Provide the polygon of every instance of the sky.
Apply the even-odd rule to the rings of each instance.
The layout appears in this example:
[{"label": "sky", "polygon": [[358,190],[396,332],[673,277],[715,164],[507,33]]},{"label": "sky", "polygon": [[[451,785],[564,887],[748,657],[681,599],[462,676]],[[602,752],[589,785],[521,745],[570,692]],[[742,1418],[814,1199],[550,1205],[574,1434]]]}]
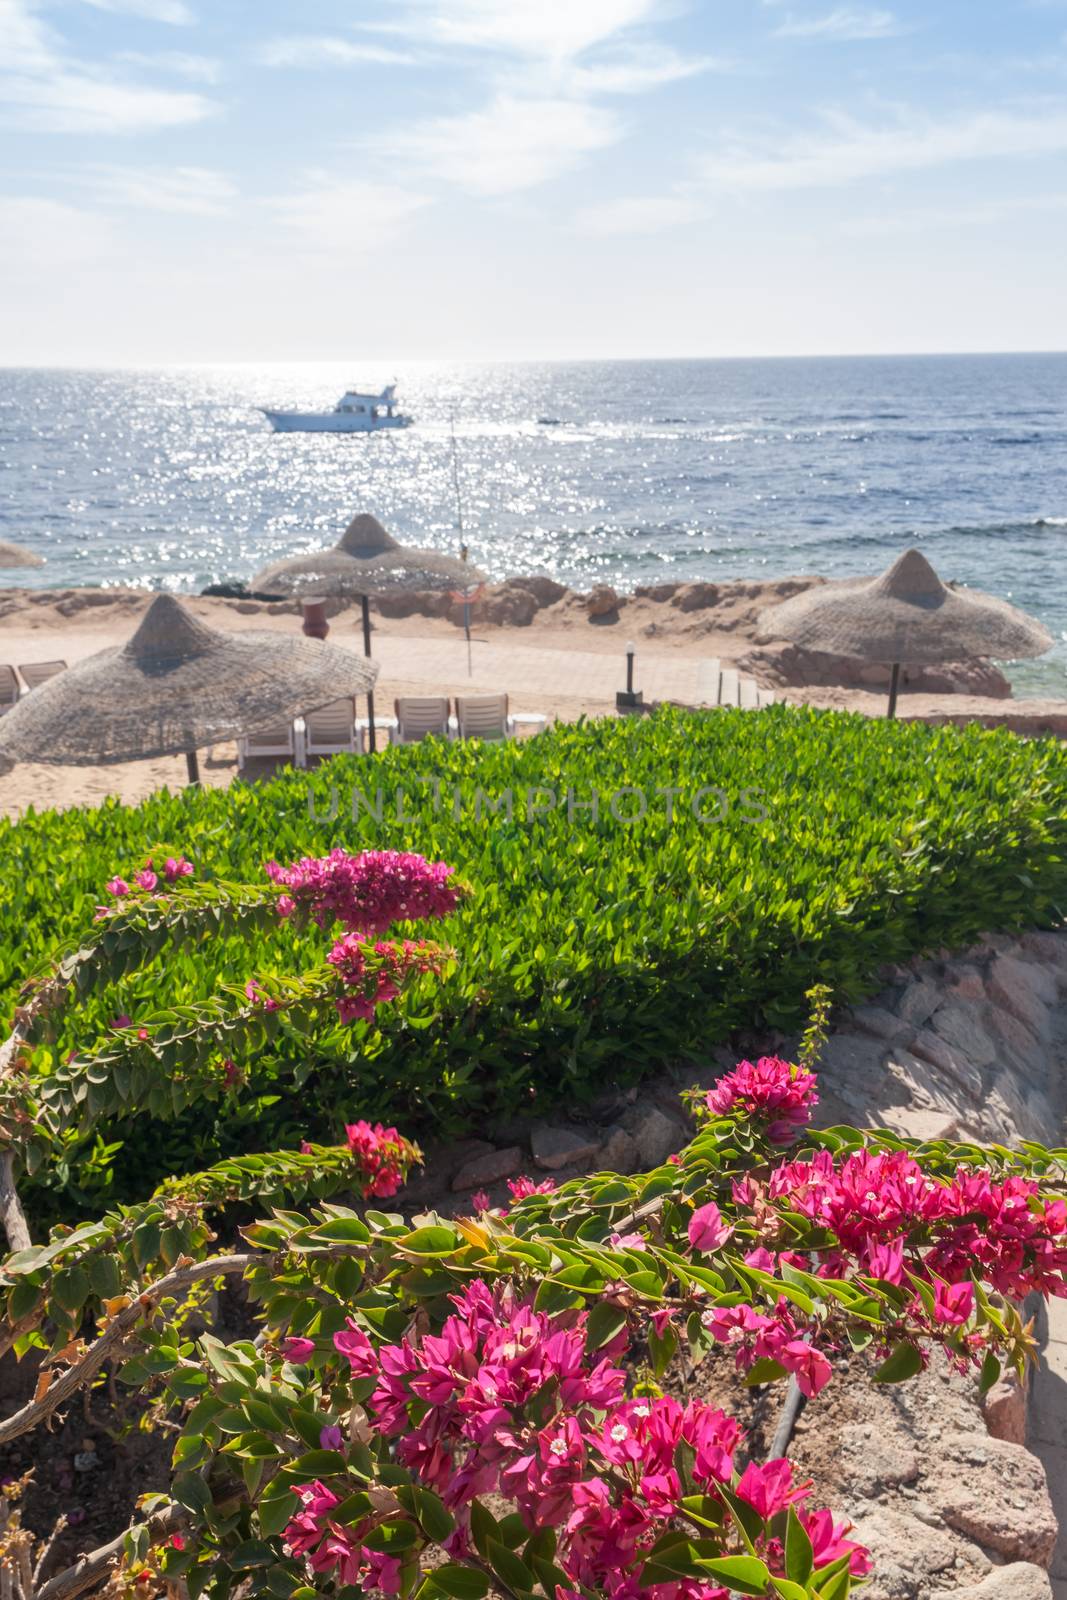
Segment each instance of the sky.
[{"label": "sky", "polygon": [[1067,0],[455,0],[0,0],[0,364],[681,357],[1066,349],[1067,335]]}]

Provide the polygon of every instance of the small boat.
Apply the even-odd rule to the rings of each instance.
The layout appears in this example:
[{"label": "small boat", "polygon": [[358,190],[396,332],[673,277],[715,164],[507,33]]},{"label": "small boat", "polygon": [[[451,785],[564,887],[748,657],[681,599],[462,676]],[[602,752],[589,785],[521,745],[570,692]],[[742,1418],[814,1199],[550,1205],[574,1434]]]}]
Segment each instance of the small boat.
[{"label": "small boat", "polygon": [[396,384],[390,384],[377,395],[353,390],[347,390],[332,411],[320,413],[278,411],[260,408],[276,432],[310,432],[357,433],[408,427],[413,419],[396,410]]}]

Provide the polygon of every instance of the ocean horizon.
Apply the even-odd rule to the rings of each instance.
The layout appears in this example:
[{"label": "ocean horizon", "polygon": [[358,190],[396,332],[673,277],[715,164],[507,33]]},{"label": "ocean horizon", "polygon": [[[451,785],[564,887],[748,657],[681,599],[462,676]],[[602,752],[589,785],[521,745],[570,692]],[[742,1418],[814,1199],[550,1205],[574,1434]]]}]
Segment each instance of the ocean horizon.
[{"label": "ocean horizon", "polygon": [[[1047,657],[1008,668],[1017,692],[1067,696],[1067,353],[1039,354],[781,357],[481,363],[278,363],[104,368],[0,368],[0,534],[45,556],[46,567],[0,575],[7,586],[36,588],[128,584],[192,593],[212,583],[247,580],[266,561],[333,542],[356,510],[372,511],[403,541],[455,550],[464,537],[474,560],[494,578],[544,571],[574,587],[821,573],[831,577],[875,573],[910,543],[922,549],[943,577],[1001,595],[1043,620],[1057,642]],[[395,378],[413,428],[369,436],[273,434],[257,407],[331,408],[345,387],[378,388]],[[461,490],[459,513],[452,483],[453,428]]]}]

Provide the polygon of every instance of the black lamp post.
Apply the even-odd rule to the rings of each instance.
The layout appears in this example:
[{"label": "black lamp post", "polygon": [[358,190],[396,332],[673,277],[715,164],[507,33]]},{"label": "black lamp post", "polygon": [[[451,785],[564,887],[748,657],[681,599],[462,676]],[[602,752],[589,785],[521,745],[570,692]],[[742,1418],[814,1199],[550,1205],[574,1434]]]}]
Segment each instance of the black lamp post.
[{"label": "black lamp post", "polygon": [[628,642],[625,647],[626,659],[626,690],[616,692],[616,709],[620,711],[628,711],[636,709],[642,705],[642,696],[641,691],[635,690],[633,685],[634,671],[634,660],[636,648],[634,642]]}]

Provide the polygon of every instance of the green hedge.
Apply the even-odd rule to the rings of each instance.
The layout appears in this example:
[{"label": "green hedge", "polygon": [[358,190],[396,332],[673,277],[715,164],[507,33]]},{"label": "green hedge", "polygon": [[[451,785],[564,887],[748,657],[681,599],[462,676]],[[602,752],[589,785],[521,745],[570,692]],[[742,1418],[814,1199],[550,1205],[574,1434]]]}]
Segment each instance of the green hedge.
[{"label": "green hedge", "polygon": [[[8,1007],[20,977],[84,925],[113,871],[129,871],[160,841],[193,857],[201,873],[259,880],[264,859],[323,853],[332,846],[413,849],[450,862],[475,885],[474,901],[439,931],[458,949],[458,971],[442,985],[429,982],[378,1028],[361,1024],[287,1047],[316,1060],[310,1089],[293,1096],[281,1052],[256,1064],[254,1097],[239,1116],[115,1131],[125,1141],[122,1190],[245,1147],[334,1134],[339,1112],[397,1115],[406,1131],[476,1124],[484,1114],[530,1108],[539,1094],[578,1100],[685,1058],[701,1059],[736,1026],[794,1026],[803,1019],[805,990],[827,982],[838,1000],[861,996],[881,963],[971,941],[981,930],[1056,923],[1067,906],[1067,752],[1057,741],[1023,741],[1006,732],[932,727],[777,706],[761,713],[664,711],[651,718],[561,725],[533,740],[493,746],[431,744],[387,751],[375,760],[341,757],[311,774],[288,773],[262,785],[158,795],[132,809],[114,803],[0,823],[5,894],[0,916],[0,990]],[[162,992],[173,1002],[269,972],[279,953],[261,938],[233,936],[171,961],[81,1013],[56,1048],[66,1051],[120,1011],[146,1017]],[[560,805],[526,820],[527,791],[542,788],[583,801],[600,792],[601,815]],[[111,1159],[100,1152],[59,1177],[83,1190],[108,1179]],[[648,797],[644,820],[619,822],[607,798],[624,787]],[[513,791],[513,820],[475,800],[479,786],[493,800]],[[349,804],[355,787],[373,804],[380,785],[382,820]],[[616,804],[620,815],[640,808],[633,792]],[[669,823],[664,787],[678,789]],[[334,787],[341,814],[327,820]],[[430,779],[443,787],[436,807]]]}]

